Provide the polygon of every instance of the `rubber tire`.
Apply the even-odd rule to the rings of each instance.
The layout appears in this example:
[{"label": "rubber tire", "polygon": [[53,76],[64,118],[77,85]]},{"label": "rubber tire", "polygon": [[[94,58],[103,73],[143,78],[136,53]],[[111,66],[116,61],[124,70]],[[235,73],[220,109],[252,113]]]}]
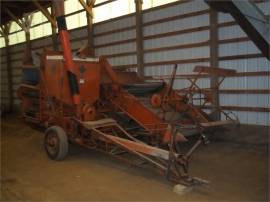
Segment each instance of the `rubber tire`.
[{"label": "rubber tire", "polygon": [[[45,149],[48,156],[53,160],[59,161],[64,159],[67,156],[68,152],[68,139],[66,133],[61,127],[57,126],[51,126],[45,131],[44,146]],[[53,133],[55,134],[57,139],[58,139],[58,151],[54,154],[51,153],[47,150],[46,145],[46,140],[48,136],[49,133]]]}]

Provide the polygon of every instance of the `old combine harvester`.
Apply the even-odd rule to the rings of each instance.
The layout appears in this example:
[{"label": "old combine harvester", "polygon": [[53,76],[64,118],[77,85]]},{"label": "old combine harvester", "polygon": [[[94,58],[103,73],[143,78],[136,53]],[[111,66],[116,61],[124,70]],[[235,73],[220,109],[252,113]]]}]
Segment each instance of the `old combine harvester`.
[{"label": "old combine harvester", "polygon": [[[205,67],[195,67],[196,76],[191,80],[191,86],[179,92],[172,89],[177,67],[176,65],[169,83],[161,82],[144,82],[133,72],[115,71],[104,57],[90,57],[81,50],[76,56],[72,56],[63,10],[63,1],[55,1],[54,6],[57,16],[57,23],[63,52],[56,52],[45,50],[40,57],[40,67],[27,67],[23,68],[24,78],[18,92],[21,102],[22,116],[26,121],[40,125],[46,128],[44,144],[47,153],[50,158],[56,160],[63,160],[67,154],[69,141],[86,147],[104,152],[133,163],[140,159],[142,164],[152,164],[171,181],[188,186],[207,182],[204,180],[190,176],[188,170],[190,157],[196,148],[201,144],[207,142],[206,133],[227,124],[233,124],[237,122],[220,109],[217,109],[227,117],[227,121],[214,121],[200,108],[212,102],[211,91],[202,91],[196,83],[201,74],[209,76],[216,76],[223,77],[234,74],[235,70],[230,70]],[[187,141],[189,134],[196,134],[198,139],[185,154],[178,146]],[[192,102],[195,98],[195,94],[199,94],[203,103],[199,106],[195,106]],[[138,81],[130,84],[128,80]]]}]

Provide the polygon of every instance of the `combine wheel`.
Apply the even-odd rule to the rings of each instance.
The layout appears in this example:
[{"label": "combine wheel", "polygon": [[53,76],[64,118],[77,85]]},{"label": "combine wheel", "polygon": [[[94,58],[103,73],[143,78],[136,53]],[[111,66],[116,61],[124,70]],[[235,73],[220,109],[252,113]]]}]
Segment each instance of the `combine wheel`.
[{"label": "combine wheel", "polygon": [[47,154],[51,159],[59,161],[59,160],[63,160],[66,156],[68,152],[68,140],[67,136],[65,132],[61,127],[57,126],[51,126],[53,127],[49,127],[45,132],[44,146]]}]

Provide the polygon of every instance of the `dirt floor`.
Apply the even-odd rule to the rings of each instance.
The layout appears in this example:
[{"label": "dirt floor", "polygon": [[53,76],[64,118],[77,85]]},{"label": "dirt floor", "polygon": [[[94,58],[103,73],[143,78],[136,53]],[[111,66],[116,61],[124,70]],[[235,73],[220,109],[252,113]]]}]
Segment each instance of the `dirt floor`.
[{"label": "dirt floor", "polygon": [[191,173],[195,176],[211,181],[210,187],[196,187],[191,191],[181,196],[176,194],[172,190],[173,185],[169,183],[160,176],[153,172],[128,165],[104,154],[72,145],[68,156],[64,161],[56,162],[48,159],[43,148],[43,133],[33,129],[14,116],[2,118],[1,129],[1,201],[11,200],[42,201],[62,201],[66,200],[73,201],[153,201],[215,201],[219,200],[226,201],[268,201],[269,197],[268,186],[269,177],[268,172],[268,163],[269,127],[243,126],[235,129],[226,135],[219,136],[208,145],[200,148],[195,154],[191,163]]}]

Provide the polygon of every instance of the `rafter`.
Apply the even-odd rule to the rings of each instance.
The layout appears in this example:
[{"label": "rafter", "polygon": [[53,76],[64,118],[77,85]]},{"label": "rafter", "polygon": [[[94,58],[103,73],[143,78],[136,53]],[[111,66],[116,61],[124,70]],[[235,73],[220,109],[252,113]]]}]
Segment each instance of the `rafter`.
[{"label": "rafter", "polygon": [[25,29],[25,28],[22,22],[20,22],[20,20],[7,8],[5,8],[5,12],[20,26],[24,31]]},{"label": "rafter", "polygon": [[42,6],[37,0],[32,0],[32,1],[35,5],[43,14],[52,24],[54,27],[57,27],[56,21],[54,17],[52,17],[54,16],[50,14],[47,9]]},{"label": "rafter", "polygon": [[92,8],[95,1],[90,1],[92,2],[88,5],[84,0],[79,0],[80,3],[86,11],[92,18],[93,16]]}]

